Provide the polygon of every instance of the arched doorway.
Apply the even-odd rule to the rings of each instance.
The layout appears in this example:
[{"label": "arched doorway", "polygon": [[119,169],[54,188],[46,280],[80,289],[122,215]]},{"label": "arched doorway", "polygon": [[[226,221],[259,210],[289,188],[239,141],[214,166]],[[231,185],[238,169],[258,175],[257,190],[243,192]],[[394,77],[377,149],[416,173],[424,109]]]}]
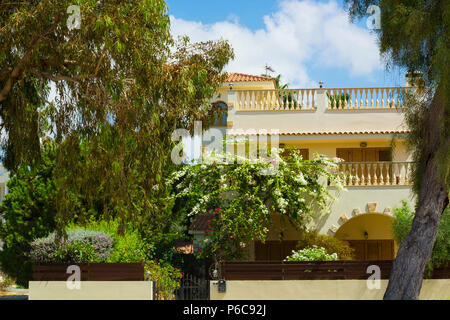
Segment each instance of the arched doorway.
[{"label": "arched doorway", "polygon": [[390,260],[394,259],[396,251],[396,245],[393,239],[392,224],[392,217],[389,215],[381,213],[368,213],[355,216],[347,221],[336,231],[335,236],[339,239],[347,241],[351,247],[355,249],[355,260]]}]

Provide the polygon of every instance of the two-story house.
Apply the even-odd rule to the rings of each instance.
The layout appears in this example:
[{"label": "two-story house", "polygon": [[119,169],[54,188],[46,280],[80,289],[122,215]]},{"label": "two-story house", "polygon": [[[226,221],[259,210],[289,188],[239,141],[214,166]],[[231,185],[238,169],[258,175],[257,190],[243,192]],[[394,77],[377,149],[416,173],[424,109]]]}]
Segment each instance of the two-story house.
[{"label": "two-story house", "polygon": [[[404,122],[405,94],[414,91],[414,87],[337,88],[293,89],[278,90],[272,78],[235,73],[231,73],[214,98],[214,105],[227,111],[223,117],[219,118],[214,127],[223,131],[223,135],[242,137],[260,129],[278,130],[280,147],[292,146],[300,150],[303,158],[308,159],[316,154],[342,158],[340,169],[346,173],[345,183],[347,191],[339,191],[331,186],[330,190],[337,200],[333,202],[327,215],[317,214],[314,227],[319,233],[326,234],[348,241],[355,250],[355,260],[373,260],[394,259],[399,244],[394,242],[392,228],[392,208],[400,205],[401,200],[406,200],[412,207],[414,202],[410,181],[411,156],[408,152],[405,139],[408,130]],[[248,246],[249,260],[282,260],[294,250],[300,234],[288,224],[276,222],[265,243],[255,242]],[[208,217],[200,215],[191,224],[190,233],[194,235],[194,245],[201,243],[204,228],[208,223]]]}]

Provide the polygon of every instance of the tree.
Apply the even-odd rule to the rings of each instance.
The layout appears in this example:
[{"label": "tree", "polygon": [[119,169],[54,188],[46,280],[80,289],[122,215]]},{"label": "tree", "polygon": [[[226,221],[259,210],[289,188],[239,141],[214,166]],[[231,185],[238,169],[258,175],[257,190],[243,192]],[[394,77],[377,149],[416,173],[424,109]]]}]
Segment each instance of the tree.
[{"label": "tree", "polygon": [[[431,257],[425,270],[425,276],[427,277],[431,276],[433,269],[439,267],[444,266],[449,263],[450,257],[450,212],[448,206],[442,215],[441,220],[434,245]],[[394,208],[393,213],[393,218],[392,227],[394,235],[394,238],[397,243],[401,243],[403,239],[407,236],[410,230],[414,216],[414,212],[410,208],[405,200],[402,200],[402,207]]]},{"label": "tree", "polygon": [[[167,205],[158,200],[167,193],[162,178],[170,164],[171,134],[175,128],[193,128],[194,121],[208,119],[209,101],[217,87],[225,78],[222,69],[233,56],[232,49],[226,41],[208,42],[191,44],[186,37],[175,42],[170,35],[170,23],[165,2],[161,0],[118,0],[102,1],[80,0],[35,0],[31,1],[11,1],[0,4],[0,106],[1,128],[5,134],[3,144],[5,165],[12,173],[23,164],[37,166],[42,157],[40,139],[44,136],[53,137],[58,145],[55,174],[58,187],[56,227],[61,230],[76,215],[83,218],[76,210],[81,206],[71,194],[83,193],[89,201],[102,201],[105,205],[105,216],[116,216],[139,225],[164,219],[158,214],[167,210]],[[56,94],[54,99],[49,99],[52,86]],[[80,24],[72,24],[79,16]],[[102,194],[102,198],[96,199],[96,194]],[[91,211],[87,210],[82,214],[89,215]]]},{"label": "tree", "polygon": [[450,100],[450,80],[449,57],[450,31],[448,25],[450,10],[449,1],[369,0],[347,0],[351,17],[356,18],[370,15],[374,12],[367,9],[372,5],[376,5],[380,8],[381,28],[376,31],[379,37],[380,51],[390,63],[409,70],[413,77],[412,81],[418,83],[418,75],[422,73],[423,83],[421,89],[425,92],[421,97],[414,96],[409,99],[406,119],[411,131],[408,138],[415,159],[414,178],[414,189],[419,197],[411,229],[401,244],[394,262],[384,299],[418,299],[425,267],[430,258],[442,215],[449,202],[450,170],[449,156],[450,150]]},{"label": "tree", "polygon": [[0,238],[4,240],[3,248],[0,252],[0,262],[2,270],[10,277],[15,279],[17,284],[27,287],[29,281],[32,277],[32,263],[28,254],[31,248],[31,242],[36,238],[46,236],[55,229],[56,203],[55,205],[56,191],[54,175],[55,159],[55,148],[48,143],[43,147],[42,159],[39,166],[32,168],[28,166],[22,166],[17,169],[15,174],[8,182],[9,191],[2,202],[0,213]]}]

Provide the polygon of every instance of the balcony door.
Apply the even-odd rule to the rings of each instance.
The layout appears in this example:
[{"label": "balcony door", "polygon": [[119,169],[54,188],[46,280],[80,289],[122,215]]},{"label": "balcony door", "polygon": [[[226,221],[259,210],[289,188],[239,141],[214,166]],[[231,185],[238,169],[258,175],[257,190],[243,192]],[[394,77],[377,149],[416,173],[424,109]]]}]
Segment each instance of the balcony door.
[{"label": "balcony door", "polygon": [[337,148],[336,153],[337,157],[344,159],[344,161],[349,162],[372,162],[387,161],[391,161],[391,148]]}]

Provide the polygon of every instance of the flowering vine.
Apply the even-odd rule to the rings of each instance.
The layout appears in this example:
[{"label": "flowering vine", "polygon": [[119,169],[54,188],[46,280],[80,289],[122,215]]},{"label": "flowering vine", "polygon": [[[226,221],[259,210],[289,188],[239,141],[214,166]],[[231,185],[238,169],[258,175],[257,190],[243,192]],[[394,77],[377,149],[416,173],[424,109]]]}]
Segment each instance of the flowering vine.
[{"label": "flowering vine", "polygon": [[208,153],[201,164],[184,165],[174,173],[169,182],[173,184],[173,197],[181,199],[187,215],[194,217],[199,214],[211,214],[211,223],[203,230],[205,238],[201,249],[196,252],[202,258],[214,256],[224,259],[241,258],[252,240],[265,240],[272,222],[271,215],[276,213],[286,216],[296,229],[305,229],[315,213],[326,211],[328,202],[333,199],[328,190],[328,184],[332,183],[335,187],[342,189],[337,168],[340,158],[328,158],[317,155],[311,160],[303,160],[299,152],[293,149],[288,158],[284,159],[278,157],[270,162],[258,159],[240,159],[239,163],[224,164],[225,157]]}]

